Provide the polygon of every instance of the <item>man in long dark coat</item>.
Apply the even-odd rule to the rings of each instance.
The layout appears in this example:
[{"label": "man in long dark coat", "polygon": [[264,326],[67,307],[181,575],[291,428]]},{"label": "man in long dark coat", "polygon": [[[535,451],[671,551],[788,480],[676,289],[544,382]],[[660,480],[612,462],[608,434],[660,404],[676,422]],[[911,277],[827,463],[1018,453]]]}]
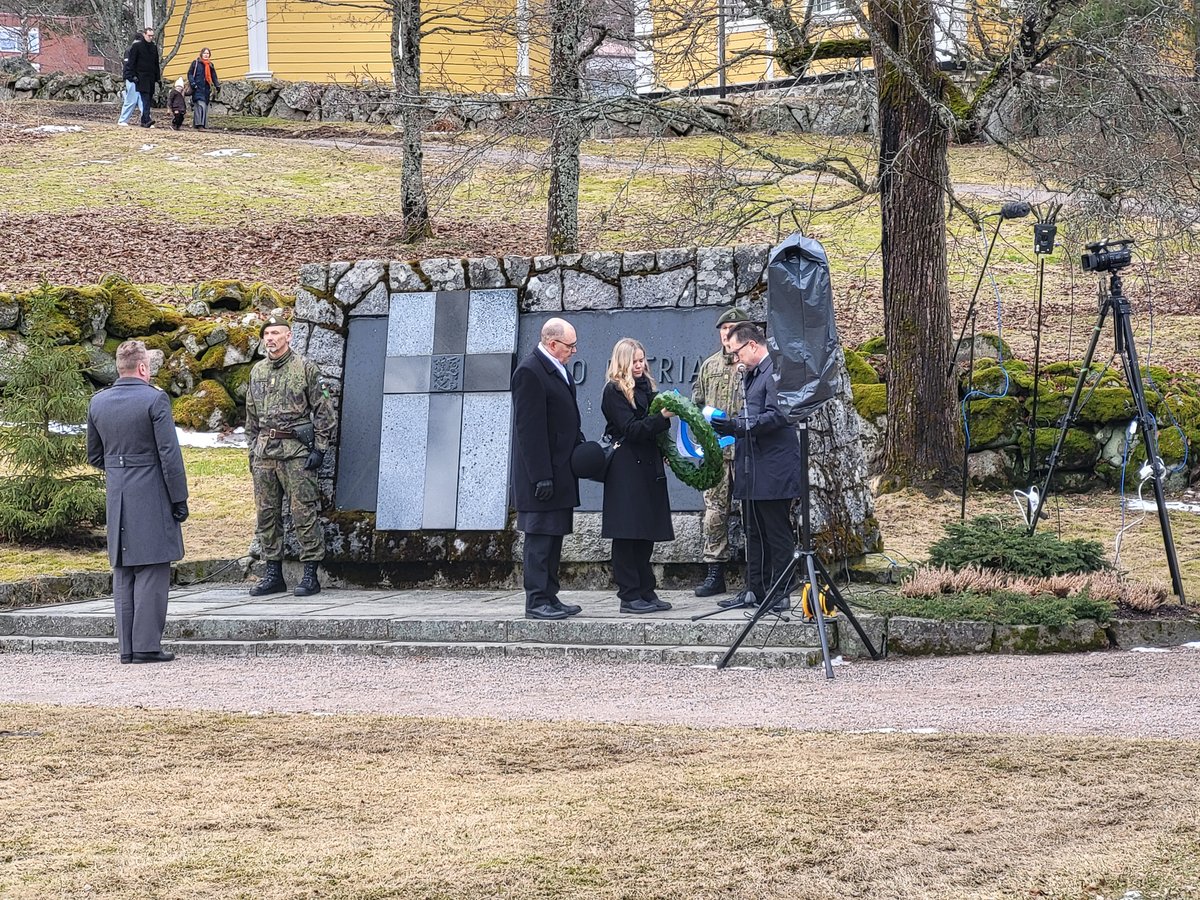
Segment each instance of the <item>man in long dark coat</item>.
[{"label": "man in long dark coat", "polygon": [[112,567],[117,632],[121,663],[170,662],[175,654],[161,649],[170,580],[170,563],[183,557],[181,524],[188,516],[188,487],[169,400],[162,390],[149,384],[149,358],[143,342],[129,339],[116,348],[118,379],[111,387],[96,394],[90,403],[87,424],[88,462],[106,473],[108,550]]},{"label": "man in long dark coat", "polygon": [[146,28],[142,33],[142,40],[136,42],[130,47],[128,55],[128,70],[132,75],[142,102],[142,113],[140,123],[142,127],[152,127],[154,124],[151,118],[151,106],[154,94],[161,80],[161,70],[159,50],[154,40],[154,29]]},{"label": "man in long dark coat", "polygon": [[[741,415],[731,418],[714,418],[712,424],[719,434],[736,436],[733,495],[742,502],[742,515],[746,541],[746,588],[761,603],[792,559],[796,545],[795,533],[790,516],[792,502],[802,491],[799,441],[795,428],[779,410],[773,366],[762,330],[751,322],[739,323],[729,335],[727,349],[737,365],[745,367],[744,384],[745,405]],[[795,573],[776,593],[773,608],[786,609]],[[743,604],[743,596],[717,602],[726,608]]]},{"label": "man in long dark coat", "polygon": [[573,509],[580,503],[578,481],[571,468],[572,450],[583,441],[575,384],[565,365],[575,353],[577,341],[575,329],[562,318],[551,318],[543,326],[538,347],[515,368],[511,383],[514,411],[510,481],[513,503],[518,513],[517,526],[524,534],[524,586],[526,594],[526,618],[561,619],[581,612],[579,605],[563,604],[558,598],[559,582],[558,575],[563,537],[573,531]]}]

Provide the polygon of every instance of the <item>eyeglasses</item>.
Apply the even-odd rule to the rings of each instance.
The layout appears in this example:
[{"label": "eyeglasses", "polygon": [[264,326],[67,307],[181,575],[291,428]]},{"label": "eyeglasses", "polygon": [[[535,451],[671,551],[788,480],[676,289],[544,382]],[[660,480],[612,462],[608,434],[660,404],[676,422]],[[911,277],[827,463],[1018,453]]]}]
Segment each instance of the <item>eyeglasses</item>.
[{"label": "eyeglasses", "polygon": [[729,355],[735,358],[739,355],[740,351],[746,347],[751,342],[747,341],[738,347],[733,349],[729,351]]},{"label": "eyeglasses", "polygon": [[578,341],[572,342],[566,342],[559,339],[551,339],[554,341],[572,350],[576,349]]}]

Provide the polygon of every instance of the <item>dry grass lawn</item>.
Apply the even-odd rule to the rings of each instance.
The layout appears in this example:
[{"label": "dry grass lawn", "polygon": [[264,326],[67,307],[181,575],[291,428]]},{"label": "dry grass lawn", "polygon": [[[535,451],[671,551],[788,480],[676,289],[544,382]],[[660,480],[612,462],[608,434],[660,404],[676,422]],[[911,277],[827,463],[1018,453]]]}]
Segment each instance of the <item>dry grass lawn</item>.
[{"label": "dry grass lawn", "polygon": [[[254,533],[255,510],[246,452],[227,449],[183,448],[183,454],[189,480],[189,498],[190,518],[183,526],[186,559],[204,559],[238,558],[245,555]],[[97,549],[68,549],[49,546],[33,546],[0,542],[0,581],[22,580],[38,575],[56,575],[74,571],[100,571],[110,567],[102,541]]]},{"label": "dry grass lawn", "polygon": [[1147,897],[1200,897],[1200,746],[1190,742],[949,736],[800,734],[793,732],[360,717],[248,716],[185,712],[8,707],[0,710],[0,895],[17,900],[48,897],[343,898],[585,897],[589,898],[1112,897],[1134,888]]}]

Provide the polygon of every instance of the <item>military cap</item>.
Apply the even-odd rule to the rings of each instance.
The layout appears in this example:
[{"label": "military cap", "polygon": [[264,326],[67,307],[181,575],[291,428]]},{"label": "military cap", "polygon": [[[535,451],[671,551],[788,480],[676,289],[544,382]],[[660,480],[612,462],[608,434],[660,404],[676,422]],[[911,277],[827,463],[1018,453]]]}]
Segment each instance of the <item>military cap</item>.
[{"label": "military cap", "polygon": [[283,309],[277,307],[271,314],[262,324],[260,331],[260,337],[268,327],[277,326],[285,327],[290,329],[291,326],[290,321]]},{"label": "military cap", "polygon": [[716,323],[716,327],[720,327],[726,324],[746,322],[751,321],[748,315],[742,308],[734,307],[721,314]]}]

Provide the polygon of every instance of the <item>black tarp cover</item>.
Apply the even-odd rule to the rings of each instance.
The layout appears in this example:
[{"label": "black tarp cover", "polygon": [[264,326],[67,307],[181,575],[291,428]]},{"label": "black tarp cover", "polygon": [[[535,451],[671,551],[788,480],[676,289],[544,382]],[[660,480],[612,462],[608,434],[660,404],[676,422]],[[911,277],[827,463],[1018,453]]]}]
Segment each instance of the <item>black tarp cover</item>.
[{"label": "black tarp cover", "polygon": [[775,367],[780,410],[792,422],[807,419],[820,405],[833,397],[837,388],[839,375],[838,355],[839,341],[833,307],[828,258],[821,243],[796,232],[773,248],[768,258],[767,303],[768,342]]}]

